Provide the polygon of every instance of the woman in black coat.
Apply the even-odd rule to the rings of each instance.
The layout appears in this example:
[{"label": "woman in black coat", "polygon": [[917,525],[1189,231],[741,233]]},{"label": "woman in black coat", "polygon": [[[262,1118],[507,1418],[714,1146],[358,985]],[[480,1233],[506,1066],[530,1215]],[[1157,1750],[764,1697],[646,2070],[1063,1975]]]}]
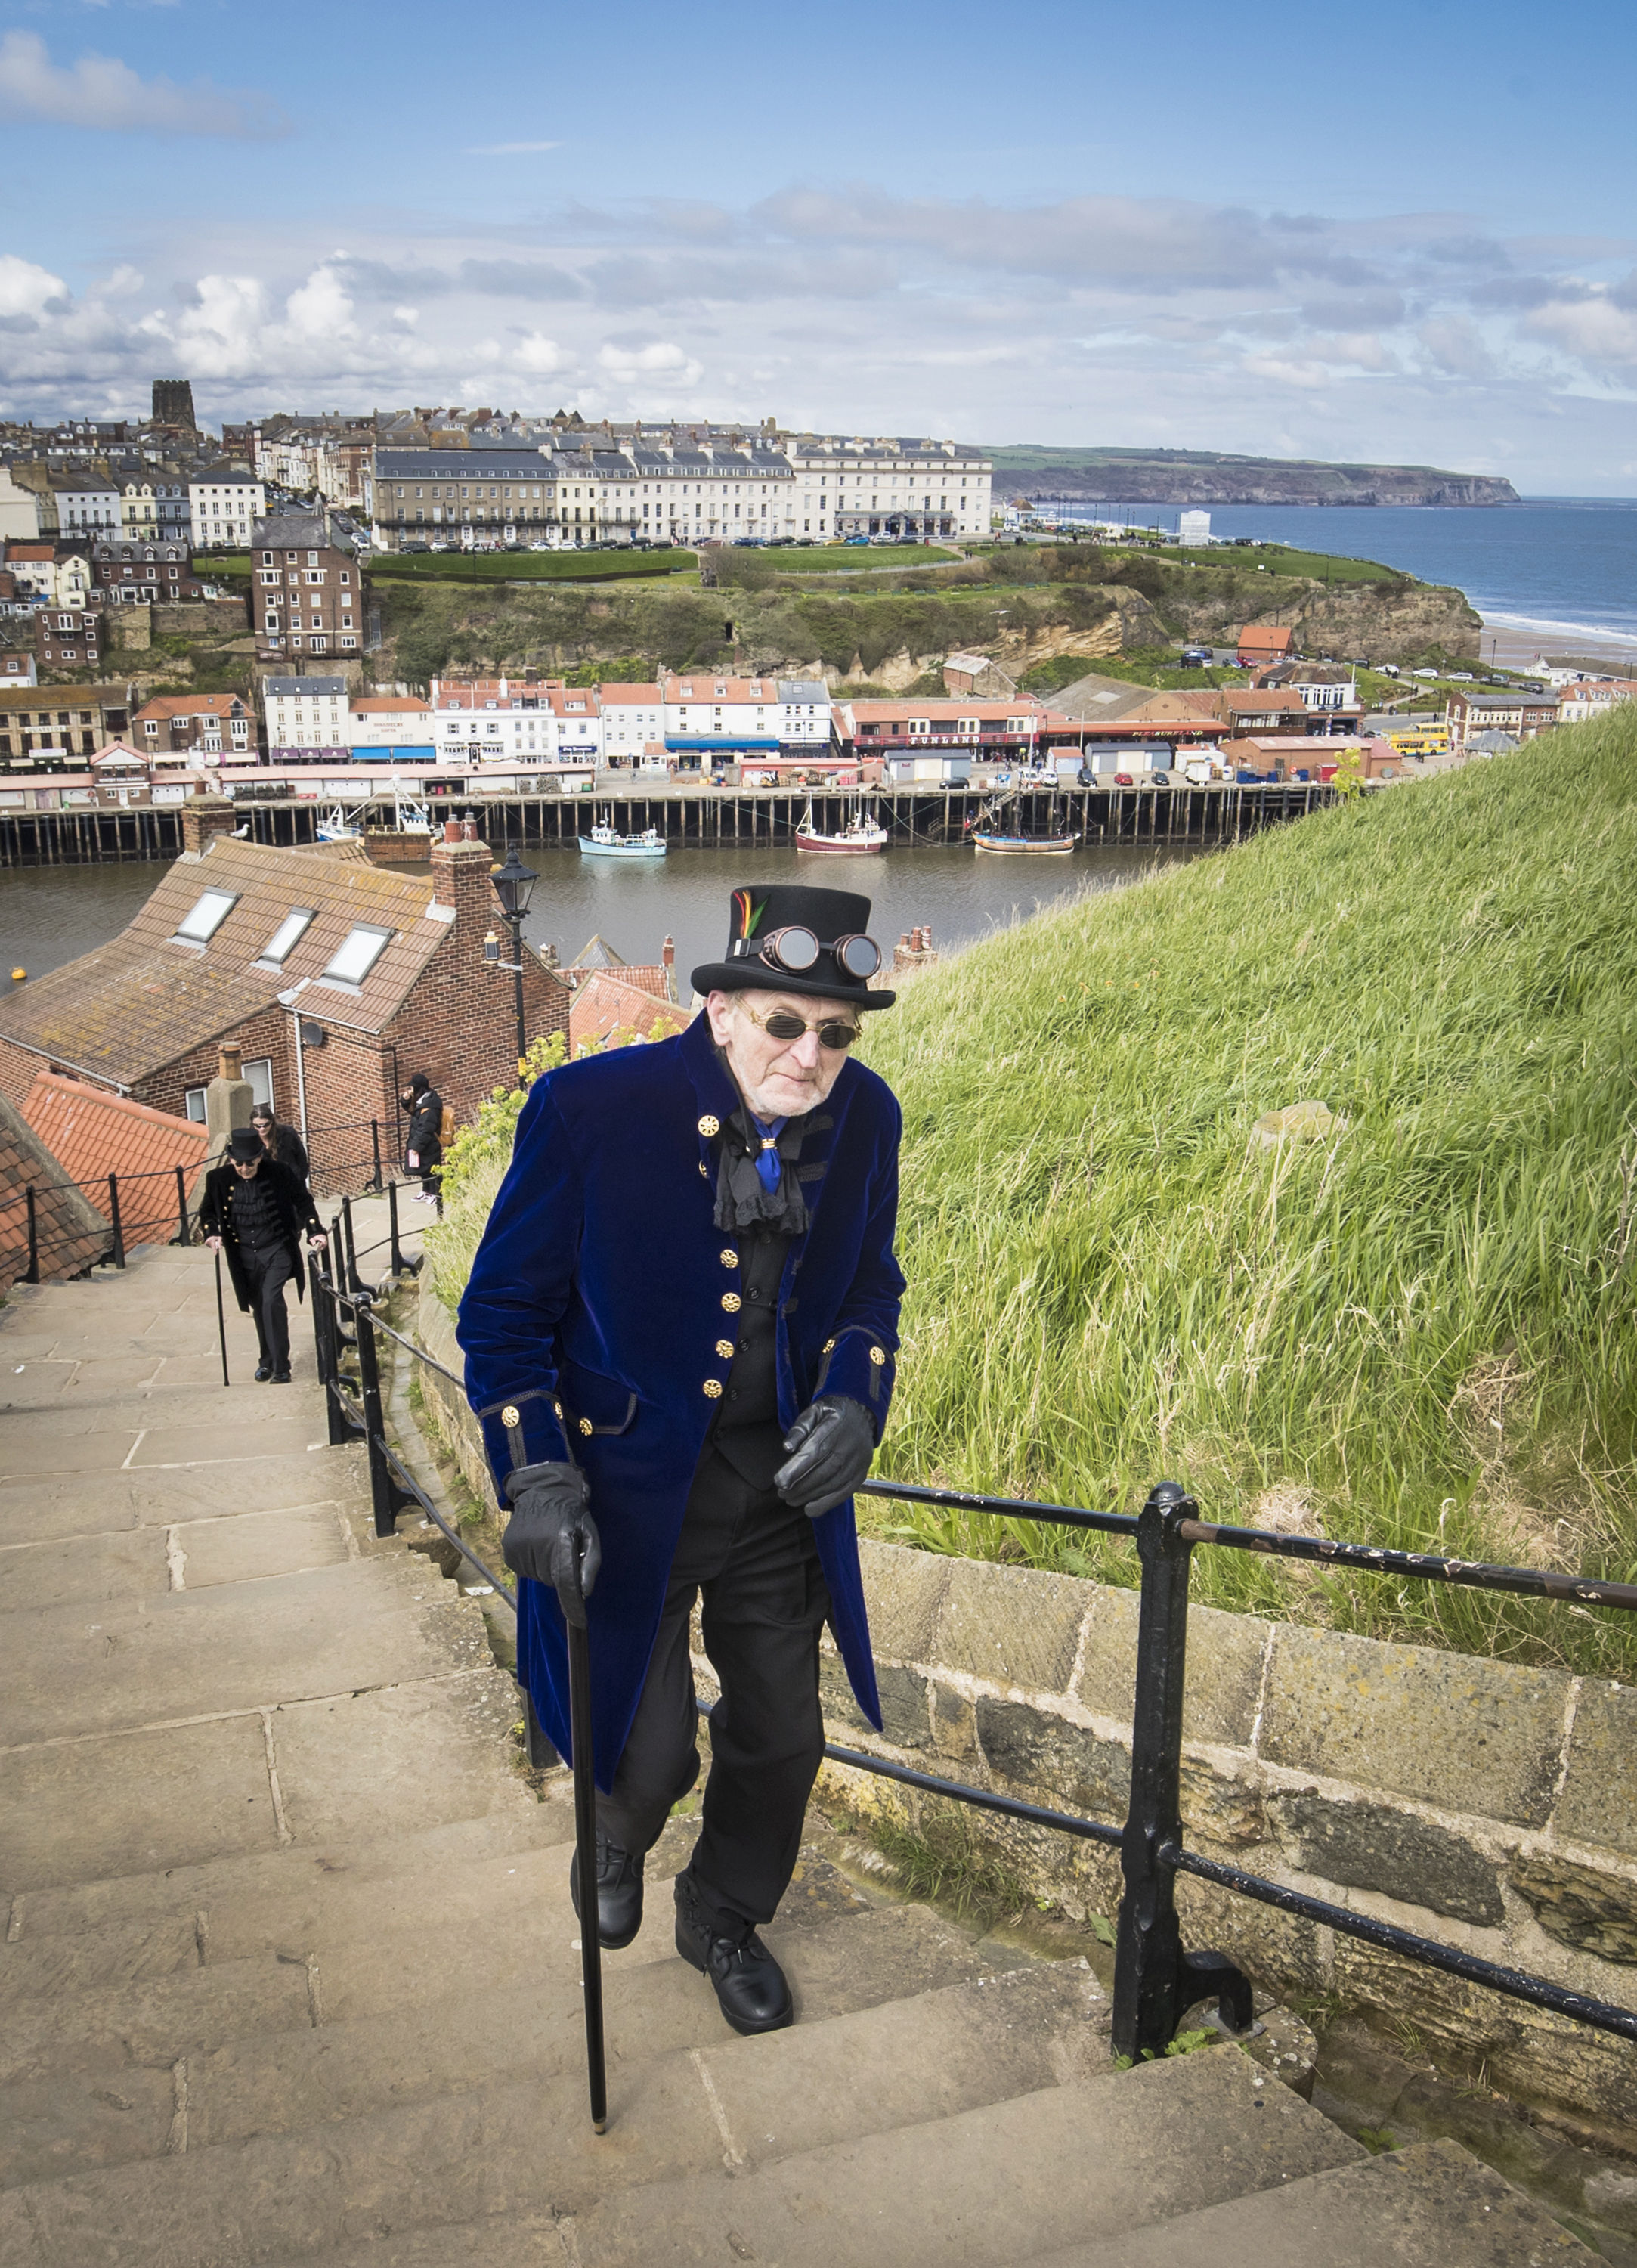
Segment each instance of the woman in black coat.
[{"label": "woman in black coat", "polygon": [[305,1187],[310,1182],[310,1165],[308,1154],[300,1135],[294,1127],[278,1123],[271,1106],[257,1104],[252,1114],[251,1125],[261,1136],[269,1158],[290,1169]]},{"label": "woman in black coat", "polygon": [[305,1297],[305,1271],[299,1236],[305,1230],[309,1244],[322,1250],[327,1243],[310,1192],[287,1165],[269,1157],[253,1128],[239,1128],[231,1134],[225,1156],[206,1174],[198,1219],[210,1249],[224,1253],[239,1307],[254,1317],[261,1354],[255,1378],[277,1383],[290,1382],[290,1351],[284,1288],[293,1278],[299,1299]]},{"label": "woman in black coat", "polygon": [[400,1098],[410,1116],[406,1142],[406,1165],[410,1171],[421,1174],[422,1185],[419,1201],[437,1205],[439,1201],[438,1172],[442,1160],[443,1101],[426,1074],[419,1071],[413,1076]]}]

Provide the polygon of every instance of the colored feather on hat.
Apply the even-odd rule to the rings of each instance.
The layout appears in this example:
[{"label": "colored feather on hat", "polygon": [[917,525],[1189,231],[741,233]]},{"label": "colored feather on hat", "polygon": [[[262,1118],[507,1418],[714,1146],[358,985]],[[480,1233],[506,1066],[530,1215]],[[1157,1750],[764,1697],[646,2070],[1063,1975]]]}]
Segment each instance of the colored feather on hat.
[{"label": "colored feather on hat", "polygon": [[765,907],[765,900],[760,905],[754,902],[750,891],[742,889],[732,894],[738,917],[738,938],[746,940],[753,935]]}]

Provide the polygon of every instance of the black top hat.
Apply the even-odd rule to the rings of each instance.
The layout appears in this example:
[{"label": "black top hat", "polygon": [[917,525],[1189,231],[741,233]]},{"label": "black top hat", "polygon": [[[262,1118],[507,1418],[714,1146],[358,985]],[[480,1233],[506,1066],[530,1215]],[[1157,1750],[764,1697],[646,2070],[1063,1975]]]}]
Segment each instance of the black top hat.
[{"label": "black top hat", "polygon": [[268,1153],[261,1138],[250,1125],[234,1129],[228,1138],[227,1153],[232,1160],[241,1162],[249,1162],[264,1159]]},{"label": "black top hat", "polygon": [[881,953],[868,933],[871,901],[861,895],[813,887],[766,883],[746,886],[732,893],[730,941],[725,960],[693,969],[692,983],[695,991],[760,990],[846,1001],[866,1012],[892,1005],[896,994],[870,988],[870,980],[881,966]]}]

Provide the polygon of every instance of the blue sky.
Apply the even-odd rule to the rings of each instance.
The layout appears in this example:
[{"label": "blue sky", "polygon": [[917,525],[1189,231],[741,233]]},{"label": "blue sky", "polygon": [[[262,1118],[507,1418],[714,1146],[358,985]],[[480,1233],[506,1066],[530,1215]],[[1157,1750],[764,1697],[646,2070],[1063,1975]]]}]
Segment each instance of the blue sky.
[{"label": "blue sky", "polygon": [[205,414],[457,401],[620,416],[710,413],[1005,441],[1117,442],[1442,464],[1509,474],[1526,492],[1637,493],[1637,207],[1630,113],[1637,11],[1599,2],[1552,12],[1448,0],[1359,9],[1168,7],[824,0],[804,10],[619,0],[598,10],[297,1],[272,11],[235,0],[0,0],[0,410],[17,416],[138,409],[151,373],[188,373]]}]

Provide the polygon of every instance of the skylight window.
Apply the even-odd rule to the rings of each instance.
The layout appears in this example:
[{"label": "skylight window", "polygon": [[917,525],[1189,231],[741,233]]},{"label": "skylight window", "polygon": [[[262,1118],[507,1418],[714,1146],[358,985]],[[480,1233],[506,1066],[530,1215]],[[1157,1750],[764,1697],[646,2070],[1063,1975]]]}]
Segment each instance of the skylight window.
[{"label": "skylight window", "polygon": [[180,924],[173,935],[179,939],[203,944],[212,937],[238,901],[239,893],[209,890],[202,894]]},{"label": "skylight window", "polygon": [[313,909],[293,908],[287,915],[263,951],[261,958],[265,961],[283,965],[315,917]]},{"label": "skylight window", "polygon": [[325,977],[356,984],[362,983],[393,936],[391,930],[362,924],[351,930],[323,972]]}]

